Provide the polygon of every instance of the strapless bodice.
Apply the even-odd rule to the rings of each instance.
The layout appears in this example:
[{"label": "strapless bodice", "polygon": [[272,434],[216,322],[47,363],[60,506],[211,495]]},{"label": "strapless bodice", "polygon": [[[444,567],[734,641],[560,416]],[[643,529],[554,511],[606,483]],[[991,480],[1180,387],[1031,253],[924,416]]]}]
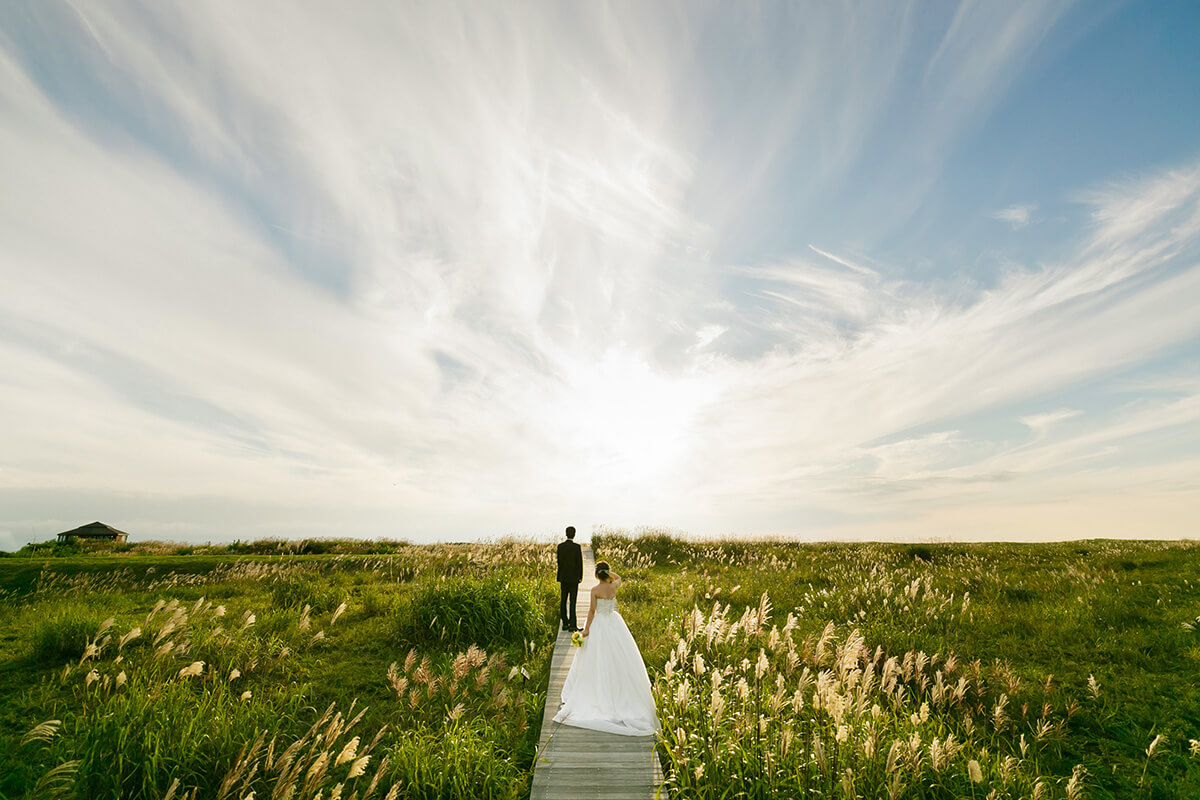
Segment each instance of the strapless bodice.
[{"label": "strapless bodice", "polygon": [[617,602],[616,598],[596,598],[596,610],[597,614],[607,614],[616,611]]}]

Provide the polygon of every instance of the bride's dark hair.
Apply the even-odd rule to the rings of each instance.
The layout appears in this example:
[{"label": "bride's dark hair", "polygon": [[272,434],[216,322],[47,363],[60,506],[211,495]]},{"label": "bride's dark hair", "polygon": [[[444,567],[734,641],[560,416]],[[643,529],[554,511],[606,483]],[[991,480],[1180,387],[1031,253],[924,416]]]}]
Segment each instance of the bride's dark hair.
[{"label": "bride's dark hair", "polygon": [[610,567],[607,561],[601,561],[596,564],[595,569],[595,574],[598,579],[603,581],[607,581],[609,577]]}]

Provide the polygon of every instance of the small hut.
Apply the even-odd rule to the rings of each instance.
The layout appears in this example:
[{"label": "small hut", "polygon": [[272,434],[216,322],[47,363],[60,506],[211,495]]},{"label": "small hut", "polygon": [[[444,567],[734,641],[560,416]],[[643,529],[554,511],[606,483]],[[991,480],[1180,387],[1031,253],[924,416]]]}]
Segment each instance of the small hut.
[{"label": "small hut", "polygon": [[103,523],[97,521],[59,534],[56,539],[60,543],[69,543],[76,539],[93,540],[107,540],[119,542],[127,541],[128,534]]}]

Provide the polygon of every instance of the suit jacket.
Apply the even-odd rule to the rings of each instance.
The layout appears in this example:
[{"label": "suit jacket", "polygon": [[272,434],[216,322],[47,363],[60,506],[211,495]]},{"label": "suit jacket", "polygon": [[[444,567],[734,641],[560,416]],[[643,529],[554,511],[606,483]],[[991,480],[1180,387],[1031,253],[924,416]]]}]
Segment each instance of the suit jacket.
[{"label": "suit jacket", "polygon": [[578,583],[582,581],[583,573],[583,564],[581,546],[570,539],[560,543],[557,547],[557,581],[561,583]]}]

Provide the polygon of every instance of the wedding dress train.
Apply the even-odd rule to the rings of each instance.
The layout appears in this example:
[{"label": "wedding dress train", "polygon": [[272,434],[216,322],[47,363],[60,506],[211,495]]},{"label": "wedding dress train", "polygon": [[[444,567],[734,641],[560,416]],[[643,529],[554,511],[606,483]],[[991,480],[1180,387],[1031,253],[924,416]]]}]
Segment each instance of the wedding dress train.
[{"label": "wedding dress train", "polygon": [[576,652],[562,691],[562,706],[554,718],[554,722],[610,733],[632,736],[648,736],[659,730],[659,722],[648,676],[642,656],[625,622],[616,609],[617,599],[596,598],[596,610],[589,629],[589,635]]}]

